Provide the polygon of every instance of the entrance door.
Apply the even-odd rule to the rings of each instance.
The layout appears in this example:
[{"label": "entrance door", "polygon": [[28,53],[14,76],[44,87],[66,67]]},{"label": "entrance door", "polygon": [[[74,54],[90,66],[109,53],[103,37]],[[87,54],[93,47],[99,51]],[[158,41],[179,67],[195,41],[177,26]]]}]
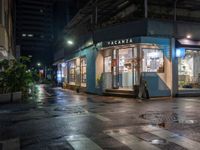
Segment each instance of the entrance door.
[{"label": "entrance door", "polygon": [[131,48],[127,48],[125,49],[118,49],[113,50],[112,59],[112,85],[113,89],[132,89],[133,87],[133,65],[132,61],[133,57],[133,49]]},{"label": "entrance door", "polygon": [[132,57],[133,59],[132,52],[133,52],[132,48],[128,48],[124,49],[119,49],[119,53],[118,57],[119,61],[119,76],[118,74],[119,80],[119,88],[126,89],[132,89],[133,87],[133,68]]}]

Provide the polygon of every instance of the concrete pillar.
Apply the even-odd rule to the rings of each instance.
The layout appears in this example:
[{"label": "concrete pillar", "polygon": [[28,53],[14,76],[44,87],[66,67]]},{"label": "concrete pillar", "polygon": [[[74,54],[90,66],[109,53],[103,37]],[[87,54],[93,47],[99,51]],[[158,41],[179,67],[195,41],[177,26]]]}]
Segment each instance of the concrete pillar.
[{"label": "concrete pillar", "polygon": [[176,96],[176,95],[178,91],[178,59],[176,57],[176,51],[175,42],[175,38],[171,38],[171,51],[172,67],[172,87],[171,94],[172,96]]}]

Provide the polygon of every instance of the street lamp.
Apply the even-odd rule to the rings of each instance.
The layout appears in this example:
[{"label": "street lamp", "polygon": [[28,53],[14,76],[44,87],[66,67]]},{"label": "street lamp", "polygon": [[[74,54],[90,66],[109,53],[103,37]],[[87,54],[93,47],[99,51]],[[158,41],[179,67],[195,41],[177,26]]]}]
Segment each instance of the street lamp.
[{"label": "street lamp", "polygon": [[38,62],[37,65],[39,68],[41,65],[41,63]]}]

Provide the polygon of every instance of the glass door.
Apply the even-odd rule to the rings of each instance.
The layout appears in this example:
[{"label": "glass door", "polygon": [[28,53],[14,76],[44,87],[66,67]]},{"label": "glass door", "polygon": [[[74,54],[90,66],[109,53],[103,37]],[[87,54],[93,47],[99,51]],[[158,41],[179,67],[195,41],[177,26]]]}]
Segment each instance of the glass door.
[{"label": "glass door", "polygon": [[118,89],[119,87],[119,80],[118,76],[119,72],[118,63],[118,50],[116,49],[114,49],[112,55],[112,85],[113,89]]},{"label": "glass door", "polygon": [[132,52],[132,48],[128,48],[124,49],[119,49],[118,55],[119,63],[119,72],[118,76],[119,80],[119,88],[124,89],[132,89],[133,87],[133,64],[132,60],[133,56]]}]

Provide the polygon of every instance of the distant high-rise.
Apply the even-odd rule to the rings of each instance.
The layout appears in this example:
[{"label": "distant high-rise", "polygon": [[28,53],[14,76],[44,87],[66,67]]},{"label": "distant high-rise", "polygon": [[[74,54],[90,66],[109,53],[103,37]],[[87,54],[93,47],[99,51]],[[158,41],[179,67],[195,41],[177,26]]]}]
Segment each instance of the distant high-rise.
[{"label": "distant high-rise", "polygon": [[17,26],[16,35],[17,39],[16,43],[19,48],[20,46],[21,55],[26,56],[28,56],[32,58],[32,64],[34,65],[38,62],[40,62],[44,64],[48,64],[51,62],[52,52],[52,47],[51,47],[54,36],[53,35],[53,7],[54,1],[52,0],[16,0],[16,18]]}]

